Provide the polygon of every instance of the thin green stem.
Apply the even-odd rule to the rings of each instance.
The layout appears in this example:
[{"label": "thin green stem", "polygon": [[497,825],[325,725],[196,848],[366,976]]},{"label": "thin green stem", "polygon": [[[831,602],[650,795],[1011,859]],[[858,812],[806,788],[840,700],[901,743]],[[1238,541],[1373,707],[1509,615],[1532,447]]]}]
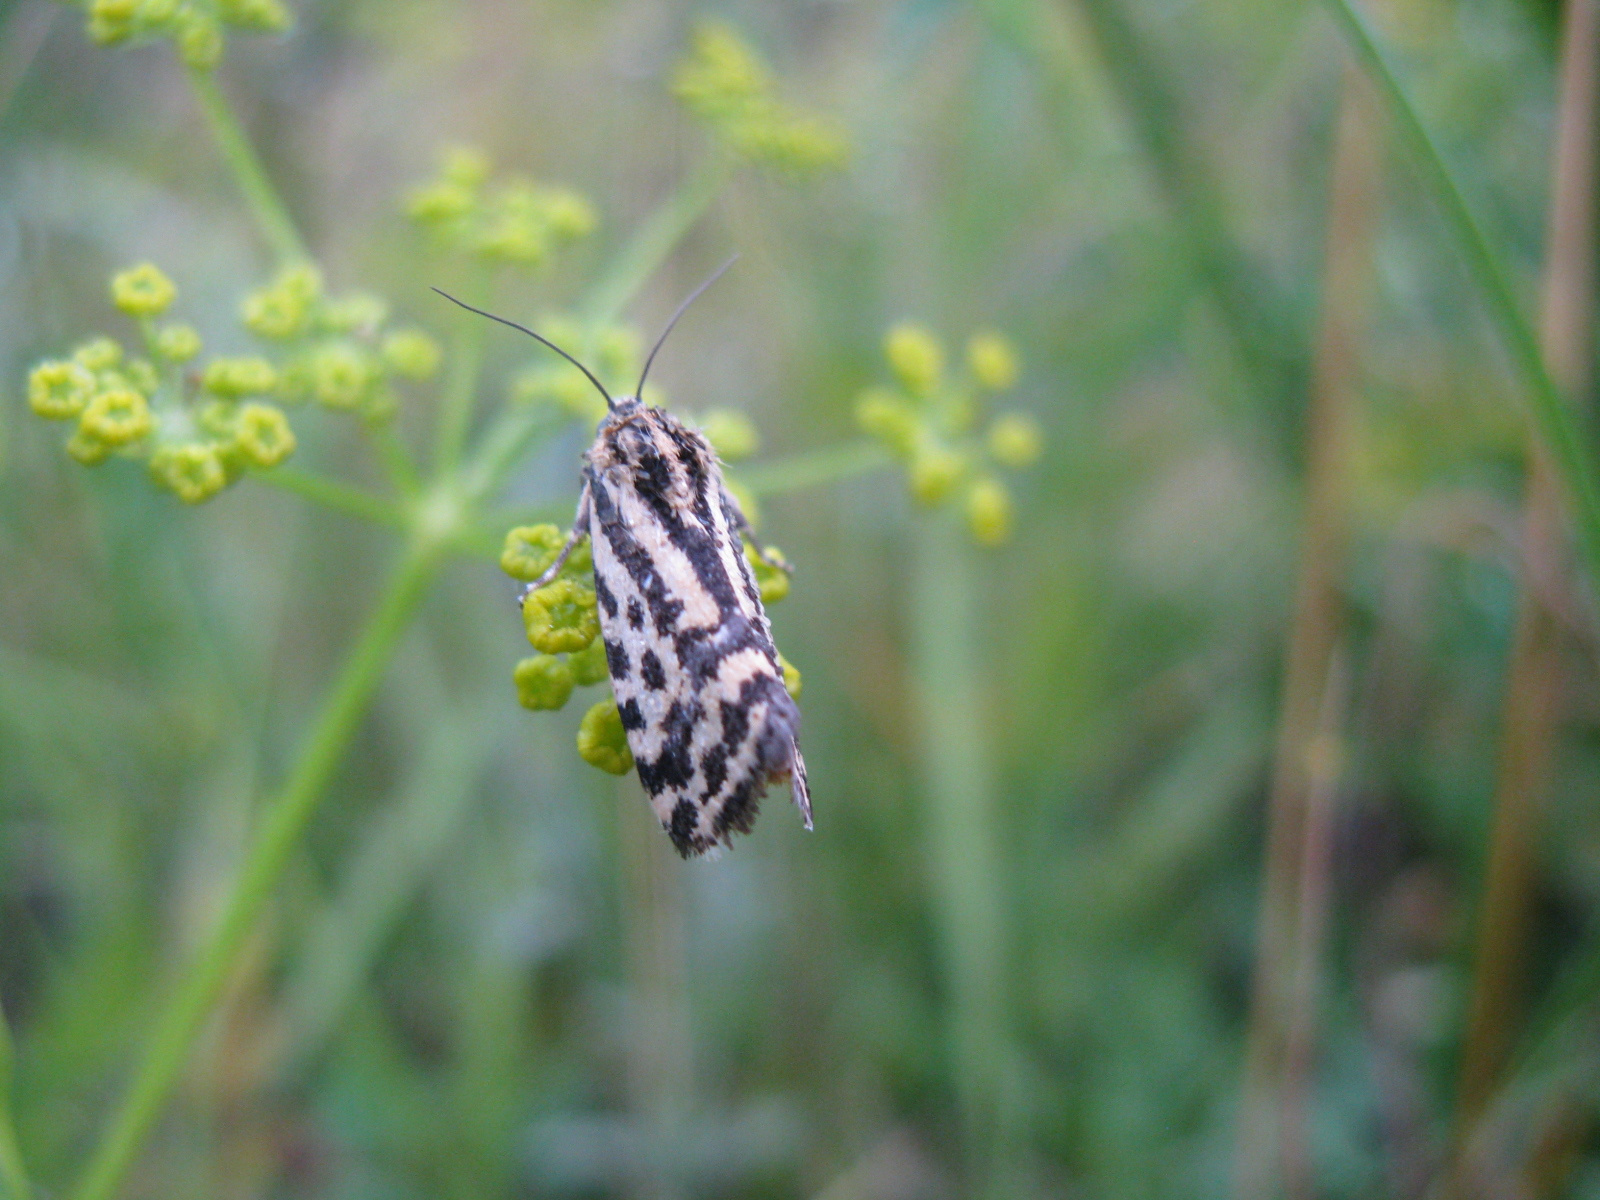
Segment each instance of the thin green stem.
[{"label": "thin green stem", "polygon": [[472,463],[462,473],[463,493],[470,503],[488,498],[502,485],[528,447],[544,435],[551,434],[567,423],[569,418],[522,406],[508,406],[497,423],[484,438]]},{"label": "thin green stem", "polygon": [[1004,914],[1006,885],[993,766],[983,720],[981,623],[975,563],[961,530],[940,513],[918,521],[911,596],[910,661],[921,752],[921,777],[931,895],[949,994],[948,1028],[966,1146],[967,1194],[992,1198],[1000,1189],[998,1173],[1013,1132],[1008,1098],[1011,1043],[1006,998],[1007,940]]},{"label": "thin green stem", "polygon": [[8,1024],[3,1011],[0,1011],[0,1187],[11,1200],[31,1200],[32,1190],[14,1127],[11,1104],[14,1051]]},{"label": "thin green stem", "polygon": [[257,472],[254,476],[262,482],[358,518],[393,528],[404,528],[406,524],[403,512],[392,502],[333,480],[294,468],[281,466],[265,471]]},{"label": "thin green stem", "polygon": [[421,478],[409,452],[390,425],[380,425],[368,430],[376,456],[392,487],[402,495],[413,499],[420,495],[422,490]]},{"label": "thin green stem", "polygon": [[705,212],[731,174],[732,165],[724,155],[711,153],[660,208],[641,226],[588,295],[579,312],[591,336],[612,321],[638,290],[659,268],[690,229]]},{"label": "thin green stem", "polygon": [[732,473],[742,485],[757,496],[766,496],[812,488],[888,466],[891,460],[887,450],[879,443],[863,440],[803,453],[770,462],[741,467]]},{"label": "thin green stem", "polygon": [[1508,275],[1477,222],[1437,146],[1411,102],[1368,23],[1349,0],[1324,0],[1326,8],[1385,102],[1456,241],[1469,272],[1482,293],[1487,308],[1509,350],[1513,366],[1526,388],[1535,424],[1551,456],[1574,514],[1580,546],[1593,583],[1600,586],[1600,489],[1585,440],[1574,417],[1548,369],[1534,331],[1521,312]]},{"label": "thin green stem", "polygon": [[511,526],[504,526],[499,533],[487,527],[462,529],[449,540],[446,547],[452,552],[469,558],[486,559],[492,562],[498,562],[504,543],[504,529]]},{"label": "thin green stem", "polygon": [[260,230],[282,263],[301,261],[309,257],[294,222],[272,184],[228,100],[209,71],[190,68],[189,79],[199,106]]},{"label": "thin green stem", "polygon": [[[436,479],[442,479],[456,472],[475,409],[482,364],[486,322],[478,315],[459,309],[455,314],[456,330],[452,341],[449,372],[440,403],[434,453],[434,471]],[[469,292],[475,296],[486,288],[489,281],[488,271],[479,269]]]},{"label": "thin green stem", "polygon": [[328,782],[368,706],[392,654],[435,571],[440,547],[431,544],[411,544],[389,581],[378,606],[345,663],[281,796],[272,804],[215,931],[160,1014],[131,1084],[72,1195],[75,1200],[110,1200],[141,1149],[178,1082],[191,1049],[220,996],[285,867],[317,809]]}]

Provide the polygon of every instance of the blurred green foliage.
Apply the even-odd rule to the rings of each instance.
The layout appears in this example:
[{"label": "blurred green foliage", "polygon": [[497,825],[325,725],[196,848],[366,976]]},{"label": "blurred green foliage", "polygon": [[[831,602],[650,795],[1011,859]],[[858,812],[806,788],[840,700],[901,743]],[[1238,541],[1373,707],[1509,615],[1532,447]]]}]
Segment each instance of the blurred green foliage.
[{"label": "blurred green foliage", "polygon": [[[306,821],[214,987],[220,1000],[117,1194],[132,1196],[1231,1196],[1269,783],[1303,501],[1305,413],[1344,50],[1319,5],[1273,0],[1030,0],[681,4],[400,0],[275,4],[13,2],[0,12],[0,727],[0,1193],[69,1194],[287,798],[304,797]],[[1351,670],[1306,1123],[1317,1195],[1421,1197],[1446,1161],[1517,589],[1516,534],[1528,435],[1516,383],[1420,176],[1396,144],[1384,160],[1351,434],[1345,593]],[[744,256],[662,351],[657,399],[698,417],[734,468],[796,572],[774,628],[799,668],[817,831],[807,836],[780,797],[720,862],[679,864],[652,822],[628,768],[610,702],[566,704],[572,686],[600,681],[576,643],[531,659],[498,555],[505,530],[568,522],[595,397],[564,363],[446,306],[427,287],[487,297],[627,387],[647,331],[733,246]],[[1489,1129],[1494,1161],[1547,1196],[1598,1196],[1600,727],[1590,593],[1564,595],[1557,767],[1535,856],[1523,1014]],[[1529,312],[1542,254],[1554,92],[1555,6],[1514,0],[1389,0],[1371,14]],[[440,446],[441,477],[486,486],[470,527],[415,471],[420,446]],[[947,508],[927,512],[930,448],[958,455]],[[942,378],[924,330],[983,331]],[[396,536],[447,526],[453,536],[421,570]],[[70,419],[108,451],[91,471],[62,451]],[[125,347],[122,367],[72,353],[102,329]],[[1004,392],[1004,409],[976,422],[973,391]]]}]

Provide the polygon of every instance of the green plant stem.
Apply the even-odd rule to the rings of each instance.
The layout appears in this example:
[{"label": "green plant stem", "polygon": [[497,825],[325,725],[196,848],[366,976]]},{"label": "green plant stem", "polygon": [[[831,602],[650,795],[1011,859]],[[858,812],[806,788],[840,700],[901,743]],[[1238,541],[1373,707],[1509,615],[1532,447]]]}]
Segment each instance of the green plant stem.
[{"label": "green plant stem", "polygon": [[661,207],[641,226],[588,295],[579,311],[590,337],[612,321],[638,290],[658,269],[709,206],[731,174],[732,164],[721,153],[710,154]]},{"label": "green plant stem", "polygon": [[[454,473],[458,467],[475,409],[483,356],[486,322],[476,314],[458,309],[455,314],[456,331],[452,341],[449,372],[440,403],[433,462],[435,478],[442,479]],[[482,303],[476,297],[488,289],[489,273],[480,267],[468,291],[475,297],[474,303]]]},{"label": "green plant stem", "polygon": [[372,428],[368,431],[377,458],[393,488],[403,496],[414,499],[421,494],[422,484],[418,471],[408,451],[391,426],[383,425]]},{"label": "green plant stem", "polygon": [[888,466],[891,460],[887,450],[879,443],[863,440],[794,455],[789,457],[738,469],[731,474],[754,495],[766,496],[807,489]]},{"label": "green plant stem", "polygon": [[255,472],[255,477],[265,483],[353,516],[392,528],[405,528],[406,522],[402,511],[385,498],[367,493],[333,480],[294,468],[280,466],[266,471]]},{"label": "green plant stem", "polygon": [[544,434],[552,433],[567,423],[567,417],[554,417],[547,411],[532,410],[527,405],[508,408],[482,441],[472,461],[461,473],[463,494],[472,501],[482,500],[492,495],[505,481],[529,446]]},{"label": "green plant stem", "polygon": [[212,72],[190,68],[189,73],[191,87],[214,138],[259,228],[282,264],[305,260],[309,257],[294,223],[281,199],[272,185],[256,153],[227,99],[218,86]]},{"label": "green plant stem", "polygon": [[1005,1002],[1007,942],[1004,914],[1005,882],[995,788],[984,724],[985,706],[979,666],[984,654],[972,551],[959,527],[940,513],[918,521],[911,598],[911,666],[918,724],[929,873],[949,995],[949,1032],[966,1146],[967,1195],[993,1196],[1008,1139],[1007,1072],[1011,1047]]},{"label": "green plant stem", "polygon": [[[1205,140],[1191,135],[1185,99],[1173,86],[1175,74],[1150,38],[1137,25],[1125,0],[1072,0],[1091,35],[1114,96],[1134,138],[1142,151],[1180,237],[1180,245],[1199,281],[1204,284],[1240,361],[1280,430],[1287,434],[1290,426],[1280,416],[1304,394],[1307,371],[1303,333],[1284,320],[1291,307],[1250,260],[1227,226],[1226,207],[1215,168],[1199,150]],[[1016,39],[1015,18],[1006,19],[1007,3],[985,5],[1007,39]],[[1038,51],[1024,41],[1025,52],[1037,59]]]},{"label": "green plant stem", "polygon": [[11,1200],[31,1200],[32,1190],[14,1127],[11,1105],[14,1052],[8,1022],[0,1010],[0,1186]]},{"label": "green plant stem", "polygon": [[1515,369],[1526,389],[1534,420],[1574,512],[1579,542],[1592,584],[1600,586],[1600,489],[1584,437],[1549,370],[1533,330],[1518,307],[1507,272],[1491,248],[1431,135],[1421,120],[1367,22],[1350,0],[1323,0],[1328,11],[1387,106],[1455,240],[1473,280],[1482,292],[1488,311],[1506,343]]},{"label": "green plant stem", "polygon": [[374,693],[391,656],[437,567],[439,545],[413,543],[389,580],[381,600],[349,656],[282,793],[269,810],[216,929],[160,1014],[131,1084],[72,1195],[75,1200],[110,1200],[131,1166],[177,1084],[192,1047],[219,998],[284,869],[316,811],[326,787]]}]

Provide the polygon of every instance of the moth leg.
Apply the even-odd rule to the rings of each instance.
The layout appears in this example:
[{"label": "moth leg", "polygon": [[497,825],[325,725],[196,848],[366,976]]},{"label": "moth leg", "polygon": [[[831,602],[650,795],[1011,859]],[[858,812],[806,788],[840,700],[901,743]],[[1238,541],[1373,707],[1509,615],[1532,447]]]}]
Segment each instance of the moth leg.
[{"label": "moth leg", "polygon": [[581,492],[573,526],[565,543],[553,562],[537,579],[524,585],[518,592],[518,605],[524,601],[529,593],[542,587],[554,580],[564,566],[579,540],[589,532],[591,499],[589,485],[586,479]]},{"label": "moth leg", "polygon": [[794,567],[779,554],[764,547],[757,538],[749,521],[735,497],[724,486],[722,493],[724,504],[733,517],[736,529],[751,545],[760,559],[768,565],[789,575],[793,574]]}]

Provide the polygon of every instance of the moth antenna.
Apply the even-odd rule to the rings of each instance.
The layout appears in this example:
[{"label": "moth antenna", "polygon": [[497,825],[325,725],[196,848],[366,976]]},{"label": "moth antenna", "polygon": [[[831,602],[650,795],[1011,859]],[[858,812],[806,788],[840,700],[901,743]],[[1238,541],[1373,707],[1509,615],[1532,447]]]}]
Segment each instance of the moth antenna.
[{"label": "moth antenna", "polygon": [[433,286],[434,291],[453,303],[469,311],[515,329],[528,335],[559,354],[582,372],[599,391],[604,398],[609,410],[616,406],[611,396],[593,373],[572,355],[535,331],[515,322],[475,307],[460,300],[438,288]]},{"label": "moth antenna", "polygon": [[735,253],[683,300],[668,322],[658,338],[645,362],[634,396],[642,401],[642,391],[647,374],[657,353],[679,319],[693,302],[731,267],[739,255]]}]

